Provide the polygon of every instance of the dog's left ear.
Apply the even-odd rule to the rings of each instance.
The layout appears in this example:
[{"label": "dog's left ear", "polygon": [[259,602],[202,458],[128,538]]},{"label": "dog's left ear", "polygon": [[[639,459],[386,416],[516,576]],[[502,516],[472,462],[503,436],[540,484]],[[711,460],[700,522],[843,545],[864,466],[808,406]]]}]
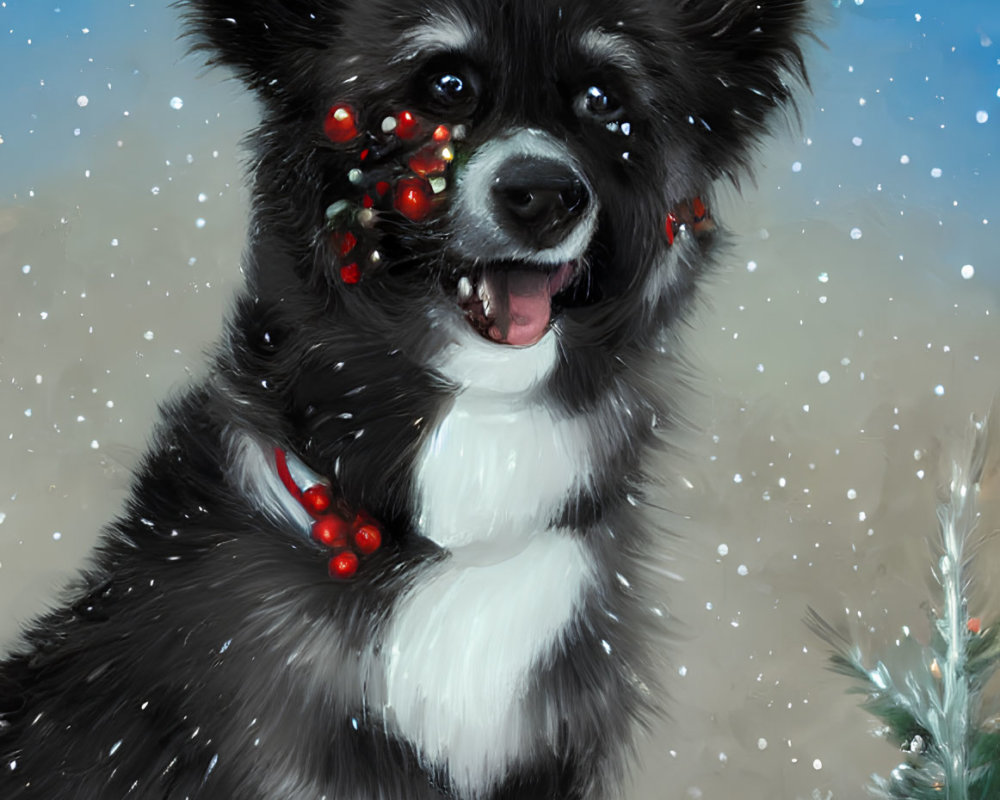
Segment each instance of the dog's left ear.
[{"label": "dog's left ear", "polygon": [[341,0],[176,0],[175,5],[182,9],[188,34],[194,41],[193,50],[209,52],[208,63],[230,66],[245,84],[257,91],[264,100],[288,100],[305,93],[312,77],[310,71],[318,61],[317,52],[325,49],[337,32],[342,6]]},{"label": "dog's left ear", "polygon": [[810,36],[813,0],[686,0],[679,5],[680,33],[689,43],[695,72],[687,77],[698,93],[691,105],[699,111],[687,118],[701,133],[701,143],[706,150],[704,163],[721,166],[723,173],[736,180],[741,169],[748,166],[747,153],[772,122],[775,111],[794,103],[793,87],[796,82],[803,88],[808,83],[801,46],[804,39]]}]

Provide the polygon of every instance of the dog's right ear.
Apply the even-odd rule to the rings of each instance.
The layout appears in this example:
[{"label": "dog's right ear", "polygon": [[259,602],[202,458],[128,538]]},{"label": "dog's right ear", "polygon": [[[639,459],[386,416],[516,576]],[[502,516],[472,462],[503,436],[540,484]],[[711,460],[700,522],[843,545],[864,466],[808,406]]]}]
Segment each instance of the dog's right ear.
[{"label": "dog's right ear", "polygon": [[309,74],[318,60],[316,53],[326,48],[336,34],[342,9],[342,0],[176,0],[175,5],[182,10],[187,35],[194,40],[192,50],[208,52],[208,65],[222,64],[231,67],[242,80],[266,100],[289,100],[305,90],[313,77]]}]

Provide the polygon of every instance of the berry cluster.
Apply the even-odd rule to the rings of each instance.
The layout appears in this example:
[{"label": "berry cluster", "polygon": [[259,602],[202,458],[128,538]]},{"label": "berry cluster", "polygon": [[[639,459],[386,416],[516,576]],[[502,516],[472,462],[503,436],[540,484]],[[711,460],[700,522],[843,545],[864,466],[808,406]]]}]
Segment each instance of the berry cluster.
[{"label": "berry cluster", "polygon": [[282,449],[275,448],[275,461],[278,474],[289,493],[296,498],[313,519],[311,534],[315,541],[336,551],[327,564],[330,577],[344,579],[353,577],[359,568],[361,556],[369,556],[378,550],[382,543],[382,531],[377,522],[364,512],[351,513],[342,502],[335,505],[328,484],[317,481],[304,488],[300,487],[292,475],[288,465],[288,457]]},{"label": "berry cluster", "polygon": [[339,260],[341,280],[347,284],[357,284],[368,269],[376,267],[382,256],[376,247],[377,237],[372,233],[380,214],[395,213],[412,222],[424,221],[439,203],[448,184],[447,170],[454,158],[453,142],[464,136],[464,126],[433,125],[406,110],[383,117],[375,130],[363,129],[356,109],[346,103],[337,103],[330,108],[324,122],[324,133],[331,142],[358,150],[358,165],[348,171],[347,178],[356,191],[355,200],[339,199],[326,209],[326,219],[331,232],[331,245]]},{"label": "berry cluster", "polygon": [[714,225],[703,202],[700,197],[696,196],[690,200],[680,204],[667,214],[665,225],[665,232],[667,237],[668,245],[672,245],[681,228],[688,225],[697,234],[715,229]]}]

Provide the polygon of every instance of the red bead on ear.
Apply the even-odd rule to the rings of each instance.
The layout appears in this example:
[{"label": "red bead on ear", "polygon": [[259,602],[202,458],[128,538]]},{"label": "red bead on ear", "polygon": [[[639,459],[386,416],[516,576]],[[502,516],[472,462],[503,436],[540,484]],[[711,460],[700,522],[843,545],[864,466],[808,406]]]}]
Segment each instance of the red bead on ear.
[{"label": "red bead on ear", "polygon": [[691,207],[695,218],[695,222],[700,222],[707,214],[707,210],[703,202],[700,197],[696,196],[691,202]]},{"label": "red bead on ear", "polygon": [[431,199],[432,191],[426,181],[419,178],[406,178],[399,181],[397,185],[394,200],[395,207],[399,212],[412,221],[419,221],[425,218],[430,212],[432,204]]},{"label": "red bead on ear", "polygon": [[667,236],[668,244],[672,246],[675,236],[675,228],[677,225],[677,219],[674,213],[672,212],[666,216],[665,231]]},{"label": "red bead on ear", "polygon": [[350,105],[341,103],[335,105],[328,111],[324,123],[324,132],[331,141],[338,143],[345,143],[355,138],[358,134],[356,113]]}]

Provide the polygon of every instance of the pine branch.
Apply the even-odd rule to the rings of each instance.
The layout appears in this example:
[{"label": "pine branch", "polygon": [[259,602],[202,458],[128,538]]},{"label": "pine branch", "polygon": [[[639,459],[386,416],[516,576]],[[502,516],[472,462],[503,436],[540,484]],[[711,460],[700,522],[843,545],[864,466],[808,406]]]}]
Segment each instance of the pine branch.
[{"label": "pine branch", "polygon": [[983,476],[991,473],[1000,448],[991,438],[1000,438],[986,421],[972,421],[962,457],[953,462],[951,482],[938,508],[939,538],[935,545],[938,558],[933,574],[941,590],[940,615],[931,616],[931,642],[922,645],[907,632],[897,646],[868,668],[859,646],[809,608],[806,624],[833,647],[829,668],[858,682],[854,690],[867,695],[862,707],[884,722],[889,735],[907,755],[888,777],[872,776],[869,792],[882,800],[990,800],[1000,797],[1000,728],[979,718],[983,687],[1000,665],[1000,642],[997,624],[983,630],[979,619],[968,617],[969,565],[978,516],[976,502]]}]

